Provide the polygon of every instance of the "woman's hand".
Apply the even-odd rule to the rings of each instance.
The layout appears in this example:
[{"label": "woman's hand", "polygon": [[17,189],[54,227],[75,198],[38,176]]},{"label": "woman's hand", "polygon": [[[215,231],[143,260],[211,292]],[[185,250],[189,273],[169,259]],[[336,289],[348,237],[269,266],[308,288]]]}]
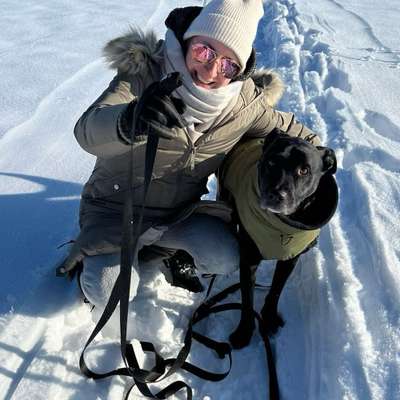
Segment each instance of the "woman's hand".
[{"label": "woman's hand", "polygon": [[[179,73],[174,72],[162,80],[151,84],[143,93],[137,102],[136,99],[128,105],[126,109],[122,112],[118,126],[120,135],[124,141],[131,143],[138,136],[149,135],[153,135],[167,139],[172,139],[173,135],[172,128],[177,127],[183,128],[185,124],[181,114],[185,111],[185,106],[182,100],[177,98],[171,97],[172,92],[182,84]],[[134,120],[136,122],[134,127]]]}]

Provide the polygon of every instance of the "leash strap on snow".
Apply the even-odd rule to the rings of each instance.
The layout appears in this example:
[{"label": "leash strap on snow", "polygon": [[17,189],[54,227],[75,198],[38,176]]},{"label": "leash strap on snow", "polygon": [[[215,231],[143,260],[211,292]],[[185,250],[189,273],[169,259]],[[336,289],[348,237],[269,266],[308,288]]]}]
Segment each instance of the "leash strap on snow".
[{"label": "leash strap on snow", "polygon": [[[242,306],[240,303],[227,303],[216,305],[220,302],[226,298],[226,297],[240,289],[240,282],[225,289],[203,303],[196,312],[194,324],[196,323],[213,313],[217,313],[230,310],[241,310]],[[279,386],[275,364],[275,360],[274,355],[268,334],[265,330],[261,316],[253,310],[254,316],[258,320],[259,333],[263,340],[265,348],[268,368],[268,373],[267,380],[269,383],[269,400],[280,400]],[[256,284],[255,287],[265,289],[267,286]],[[207,344],[203,343],[208,347],[213,348]],[[218,353],[217,349],[214,350]]]},{"label": "leash strap on snow", "polygon": [[[210,298],[208,296],[212,286],[211,281],[206,299],[195,311],[192,318],[189,323],[188,329],[184,341],[184,345],[176,358],[164,360],[156,351],[153,345],[147,342],[140,342],[143,352],[154,352],[155,360],[155,367],[150,370],[140,370],[143,377],[155,374],[152,383],[158,382],[181,369],[185,370],[202,379],[216,382],[224,379],[229,375],[232,365],[232,350],[229,343],[221,342],[212,339],[193,330],[193,326],[206,318],[210,315],[226,311],[237,310],[241,310],[242,306],[240,303],[230,303],[218,304],[229,295],[234,293],[240,288],[240,284],[235,284],[227,288]],[[190,351],[192,339],[215,351],[219,358],[224,359],[228,356],[229,362],[229,368],[223,373],[210,372],[185,361]],[[265,345],[268,368],[268,373],[267,380],[269,383],[269,400],[280,400],[279,388],[272,347],[270,343],[269,338],[263,327],[262,319],[259,314],[254,311],[254,316],[258,320],[259,330]],[[126,395],[125,400],[127,400],[135,384],[141,393],[149,398],[156,399],[164,399],[174,394],[181,389],[185,388],[187,392],[187,400],[192,400],[192,389],[185,383],[181,381],[174,382],[161,391],[154,395],[149,389],[147,385],[138,379],[134,379],[136,383],[132,384]],[[128,362],[131,367],[139,369],[138,363],[132,345],[129,344],[127,354]],[[260,285],[255,285],[258,287],[264,287]],[[168,372],[164,374],[168,367]]]}]

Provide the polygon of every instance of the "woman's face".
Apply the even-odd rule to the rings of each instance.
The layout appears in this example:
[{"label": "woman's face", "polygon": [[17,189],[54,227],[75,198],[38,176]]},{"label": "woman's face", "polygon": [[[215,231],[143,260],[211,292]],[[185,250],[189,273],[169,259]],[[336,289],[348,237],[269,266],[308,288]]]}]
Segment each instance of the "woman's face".
[{"label": "woman's face", "polygon": [[[226,78],[220,71],[220,63],[222,57],[228,58],[234,61],[238,65],[240,65],[238,59],[233,51],[221,43],[211,38],[200,36],[196,36],[189,39],[186,56],[186,66],[195,84],[200,87],[207,89],[216,89],[227,85],[230,83],[231,79]],[[218,54],[218,58],[208,64],[199,62],[193,58],[191,50],[191,45],[197,43],[201,43],[206,45],[213,49]]]}]

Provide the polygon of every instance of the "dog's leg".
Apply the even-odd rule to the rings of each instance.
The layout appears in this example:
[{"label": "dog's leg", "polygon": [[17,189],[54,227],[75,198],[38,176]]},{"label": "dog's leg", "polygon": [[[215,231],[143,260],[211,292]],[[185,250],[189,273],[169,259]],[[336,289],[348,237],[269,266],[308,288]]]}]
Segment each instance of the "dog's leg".
[{"label": "dog's leg", "polygon": [[238,349],[242,348],[248,345],[251,339],[255,326],[253,310],[254,296],[254,289],[256,278],[256,272],[258,265],[261,260],[261,256],[255,244],[250,238],[242,226],[239,231],[240,255],[240,283],[242,302],[242,307],[240,323],[234,332],[230,336],[230,341],[233,348]]},{"label": "dog's leg", "polygon": [[272,282],[271,288],[267,296],[266,296],[264,305],[261,311],[261,316],[264,322],[264,326],[268,334],[272,335],[276,333],[280,327],[283,327],[284,321],[278,313],[278,302],[283,289],[299,258],[299,255],[291,259],[283,261],[277,261],[276,267]]},{"label": "dog's leg", "polygon": [[255,326],[253,311],[254,295],[254,288],[257,265],[244,265],[240,267],[240,279],[241,289],[242,305],[241,316],[239,324],[235,331],[229,337],[232,348],[239,349],[247,346],[251,339]]}]

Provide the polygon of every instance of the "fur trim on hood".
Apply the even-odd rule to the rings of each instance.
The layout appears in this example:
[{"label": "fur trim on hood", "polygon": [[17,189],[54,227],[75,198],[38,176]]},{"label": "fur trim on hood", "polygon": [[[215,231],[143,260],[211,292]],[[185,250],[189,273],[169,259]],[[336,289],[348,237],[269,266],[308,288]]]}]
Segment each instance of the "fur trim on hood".
[{"label": "fur trim on hood", "polygon": [[138,28],[131,27],[129,31],[124,35],[112,40],[106,44],[103,50],[104,56],[111,69],[117,69],[122,72],[131,75],[137,75],[148,74],[148,69],[160,64],[162,60],[162,40],[158,40],[154,32],[144,32]]},{"label": "fur trim on hood", "polygon": [[267,100],[269,106],[274,107],[278,103],[281,98],[283,94],[285,89],[285,85],[280,77],[276,72],[271,69],[264,68],[260,68],[255,70],[251,77],[256,85],[257,86],[263,89],[264,93],[266,94]]}]

